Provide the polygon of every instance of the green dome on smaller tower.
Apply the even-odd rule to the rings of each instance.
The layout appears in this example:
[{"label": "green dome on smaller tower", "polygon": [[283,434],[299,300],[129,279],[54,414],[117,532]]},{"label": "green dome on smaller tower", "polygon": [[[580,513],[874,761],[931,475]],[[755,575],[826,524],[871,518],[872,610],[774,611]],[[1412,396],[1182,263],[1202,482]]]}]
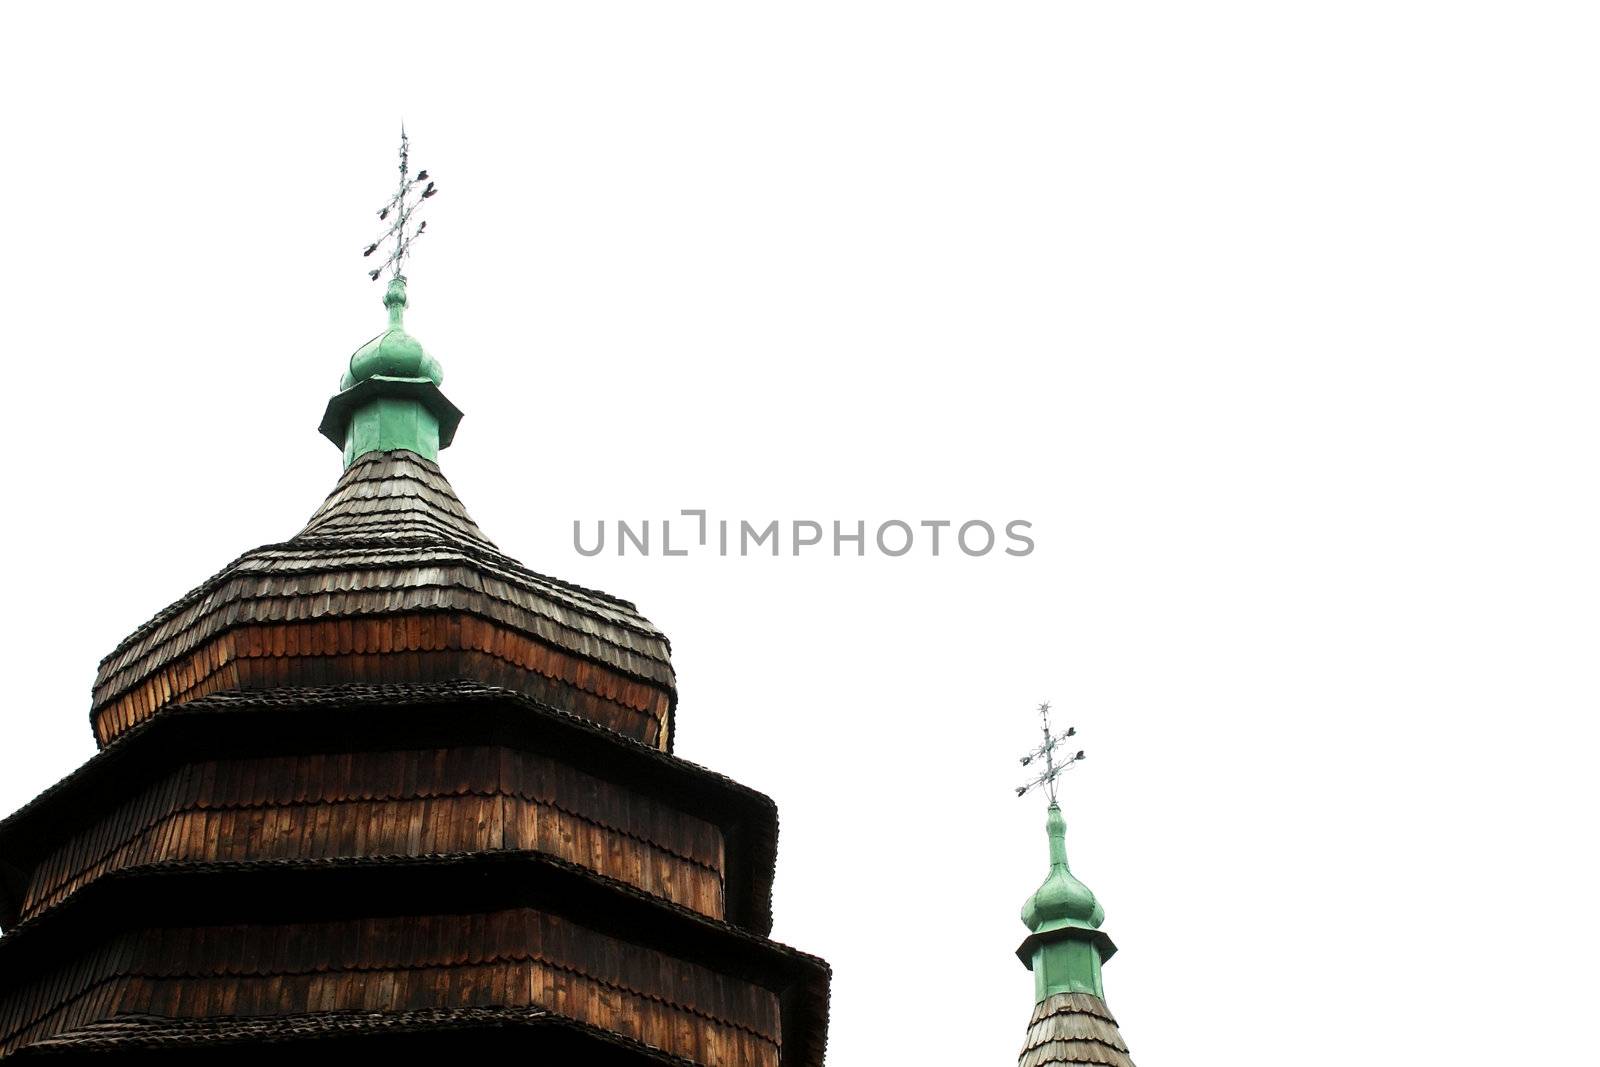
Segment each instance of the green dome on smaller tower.
[{"label": "green dome on smaller tower", "polygon": [[1050,870],[1043,883],[1024,903],[1020,917],[1030,932],[1016,951],[1019,959],[1033,974],[1036,1004],[1017,1067],[1134,1067],[1114,1019],[1104,1004],[1103,965],[1116,951],[1116,945],[1101,927],[1106,914],[1094,895],[1069,869],[1065,843],[1065,821],[1056,800],[1056,782],[1062,772],[1084,758],[1082,750],[1057,758],[1059,744],[1076,733],[1074,727],[1058,734],[1051,728],[1048,702],[1039,706],[1043,744],[1020,760],[1024,767],[1041,760],[1045,768],[1034,781],[1016,790],[1018,797],[1042,786],[1049,799],[1046,827],[1050,851]]},{"label": "green dome on smaller tower", "polygon": [[1047,879],[1024,904],[1021,914],[1022,921],[1032,932],[1037,933],[1072,927],[1083,929],[1098,929],[1104,920],[1104,910],[1090,890],[1071,873],[1067,863],[1064,839],[1065,825],[1059,807],[1052,803],[1047,815],[1047,831],[1050,841],[1052,867]]},{"label": "green dome on smaller tower", "polygon": [[1051,869],[1044,882],[1022,907],[1021,919],[1031,932],[1018,949],[1018,956],[1034,973],[1037,1001],[1042,1002],[1059,993],[1079,993],[1103,996],[1101,966],[1115,951],[1115,944],[1100,928],[1105,913],[1093,894],[1068,868],[1065,844],[1065,821],[1053,799],[1049,807],[1046,826],[1050,845]]},{"label": "green dome on smaller tower", "polygon": [[403,314],[408,304],[405,278],[397,275],[389,283],[384,299],[389,315],[388,329],[362,346],[351,356],[348,368],[340,383],[341,390],[349,388],[358,382],[377,376],[410,379],[428,379],[438,386],[443,382],[442,368],[436,359],[426,353],[421,344],[404,330]]}]

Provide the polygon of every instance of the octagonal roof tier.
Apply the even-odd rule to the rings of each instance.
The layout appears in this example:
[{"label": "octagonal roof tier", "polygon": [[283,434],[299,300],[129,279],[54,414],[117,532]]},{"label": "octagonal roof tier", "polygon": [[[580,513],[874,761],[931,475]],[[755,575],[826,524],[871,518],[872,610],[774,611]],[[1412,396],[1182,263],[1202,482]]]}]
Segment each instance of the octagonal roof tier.
[{"label": "octagonal roof tier", "polygon": [[670,752],[676,691],[668,640],[626,601],[535,573],[498,550],[471,519],[437,464],[410,451],[383,451],[358,456],[298,536],[249,551],[134,632],[99,664],[90,716],[101,745],[168,707],[216,692],[292,686],[468,680],[510,689],[587,718],[641,742]]}]

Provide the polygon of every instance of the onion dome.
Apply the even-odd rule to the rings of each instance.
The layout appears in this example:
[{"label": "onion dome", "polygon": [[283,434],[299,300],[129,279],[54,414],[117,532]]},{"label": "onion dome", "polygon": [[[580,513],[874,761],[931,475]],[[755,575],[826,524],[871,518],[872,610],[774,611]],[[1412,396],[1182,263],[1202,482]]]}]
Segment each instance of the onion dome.
[{"label": "onion dome", "polygon": [[389,319],[388,329],[359,348],[351,357],[337,395],[330,400],[319,430],[343,451],[347,467],[365,453],[404,450],[435,461],[441,448],[448,447],[463,414],[439,392],[444,377],[440,365],[404,328],[403,317],[408,301],[404,276],[391,279],[384,297]]},{"label": "onion dome", "polygon": [[363,345],[351,356],[348,368],[339,387],[346,390],[360,381],[377,376],[413,379],[424,378],[436,385],[443,385],[442,369],[437,361],[426,353],[421,344],[404,329],[403,314],[408,304],[405,278],[396,276],[389,284],[383,301],[389,312],[389,328]]},{"label": "onion dome", "polygon": [[462,415],[439,391],[440,367],[404,329],[405,280],[396,277],[385,295],[391,328],[356,352],[320,429],[345,452],[346,471],[320,508],[294,538],[249,551],[131,634],[99,665],[90,717],[102,746],[167,708],[220,692],[359,682],[422,683],[467,680],[512,690],[558,709],[582,716],[647,745],[670,751],[676,692],[667,639],[627,601],[533,572],[502,552],[475,524],[435,461]]},{"label": "onion dome", "polygon": [[1098,929],[1104,918],[1104,911],[1090,890],[1070,872],[1067,862],[1064,838],[1065,823],[1058,806],[1052,803],[1047,818],[1047,830],[1050,840],[1052,868],[1044,883],[1025,903],[1022,910],[1022,921],[1034,933],[1070,927],[1085,929]]}]

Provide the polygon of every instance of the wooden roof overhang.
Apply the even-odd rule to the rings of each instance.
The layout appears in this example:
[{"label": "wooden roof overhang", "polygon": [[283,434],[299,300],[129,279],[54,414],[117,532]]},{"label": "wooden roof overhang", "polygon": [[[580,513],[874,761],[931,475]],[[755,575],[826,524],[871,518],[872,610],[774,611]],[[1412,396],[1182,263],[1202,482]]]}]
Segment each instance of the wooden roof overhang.
[{"label": "wooden roof overhang", "polygon": [[[35,985],[46,969],[102,949],[100,959],[117,956],[102,950],[114,934],[230,922],[255,925],[345,918],[370,922],[374,917],[480,913],[491,909],[524,906],[555,913],[580,926],[760,985],[777,995],[781,1016],[781,1067],[823,1067],[831,971],[823,960],[537,852],[498,852],[418,857],[357,857],[333,860],[250,861],[234,863],[168,863],[116,871],[97,880],[59,906],[0,937],[0,998],[13,987]],[[253,960],[237,962],[246,974]]]},{"label": "wooden roof overhang", "polygon": [[464,676],[514,688],[670,751],[676,691],[668,640],[626,600],[536,573],[500,551],[472,521],[437,464],[410,452],[369,452],[351,465],[304,529],[295,538],[248,551],[137,629],[100,663],[89,718],[102,745],[165,707],[227,689],[257,689],[301,682],[431,681]]},{"label": "wooden roof overhang", "polygon": [[357,1059],[502,1056],[524,1063],[565,1067],[576,1062],[595,1067],[692,1067],[692,1061],[543,1009],[460,1008],[401,1012],[332,1012],[219,1020],[181,1020],[156,1017],[125,1016],[84,1026],[20,1049],[14,1058],[62,1065],[106,1063],[109,1058],[120,1064],[209,1063],[221,1055],[231,1064],[279,1064],[287,1055],[299,1062],[349,1064]]},{"label": "wooden roof overhang", "polygon": [[442,743],[490,743],[558,753],[564,763],[652,794],[719,827],[725,843],[726,920],[762,936],[771,931],[771,895],[777,849],[777,812],[771,798],[705,768],[619,735],[570,712],[544,705],[514,692],[460,681],[428,685],[312,687],[218,694],[168,708],[128,732],[0,824],[0,927],[16,924],[30,868],[58,842],[79,831],[119,797],[128,796],[164,772],[195,758],[244,753],[270,754],[312,750],[370,751]]}]

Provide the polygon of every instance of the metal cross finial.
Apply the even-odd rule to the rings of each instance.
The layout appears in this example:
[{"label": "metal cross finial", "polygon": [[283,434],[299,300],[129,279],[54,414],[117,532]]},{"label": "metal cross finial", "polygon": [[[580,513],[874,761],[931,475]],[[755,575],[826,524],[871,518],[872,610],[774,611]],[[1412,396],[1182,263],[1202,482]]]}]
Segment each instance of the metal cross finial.
[{"label": "metal cross finial", "polygon": [[[370,257],[386,247],[388,256],[377,268],[368,271],[369,277],[376,281],[385,270],[390,270],[393,277],[401,277],[403,264],[413,242],[423,234],[427,224],[424,220],[414,231],[409,228],[413,215],[423,201],[435,195],[438,191],[425,170],[419,171],[414,178],[409,176],[409,156],[408,139],[403,124],[399,154],[399,184],[396,194],[378,214],[379,220],[390,221],[389,228],[363,251],[363,257]],[[412,194],[425,183],[419,194]]]},{"label": "metal cross finial", "polygon": [[1081,749],[1062,758],[1057,756],[1057,746],[1077,733],[1073,726],[1058,734],[1052,734],[1049,715],[1050,705],[1046,702],[1039,705],[1043,742],[1040,746],[1020,760],[1022,766],[1028,766],[1042,758],[1044,762],[1044,770],[1032,781],[1016,789],[1016,794],[1019,798],[1034,789],[1043,787],[1053,806],[1056,802],[1056,779],[1071,765],[1085,758],[1085,754]]}]

